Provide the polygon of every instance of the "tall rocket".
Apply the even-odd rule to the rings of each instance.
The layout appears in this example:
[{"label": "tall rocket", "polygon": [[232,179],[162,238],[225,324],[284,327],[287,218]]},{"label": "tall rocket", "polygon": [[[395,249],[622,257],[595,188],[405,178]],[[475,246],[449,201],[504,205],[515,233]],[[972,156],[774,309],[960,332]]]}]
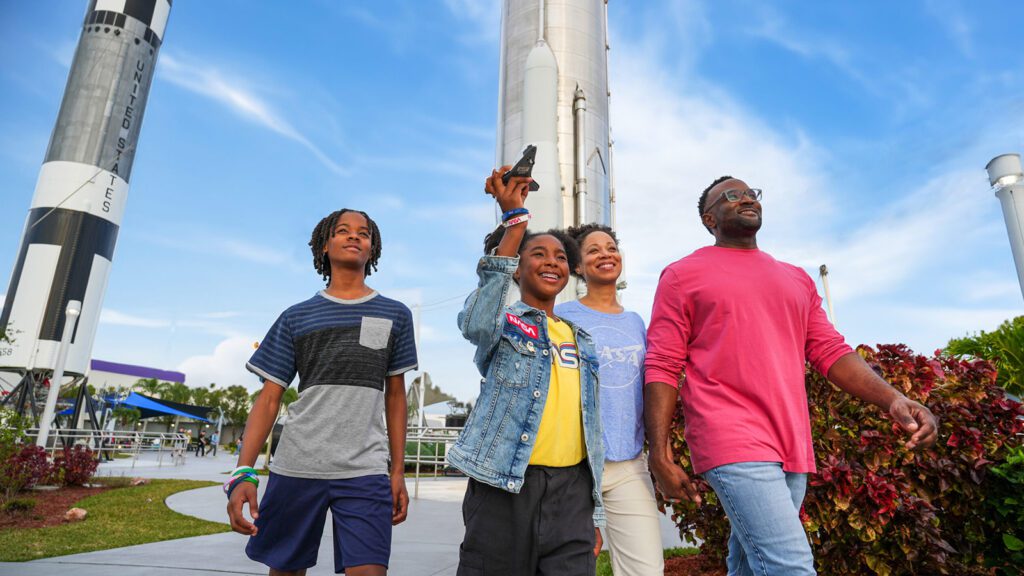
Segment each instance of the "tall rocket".
[{"label": "tall rocket", "polygon": [[117,237],[125,209],[131,173],[149,90],[171,7],[171,0],[90,0],[60,108],[30,206],[22,240],[0,318],[0,327],[12,341],[0,344],[0,369],[23,374],[22,382],[28,389],[54,371],[69,301],[81,301],[81,315],[71,339],[66,359],[66,375],[81,376],[87,371]]},{"label": "tall rocket", "polygon": [[586,223],[614,224],[614,205],[609,118],[607,0],[504,0],[501,32],[497,160],[499,164],[515,164],[527,144],[538,146],[533,175],[541,189],[528,195],[527,206],[531,211],[530,229],[542,230]]}]

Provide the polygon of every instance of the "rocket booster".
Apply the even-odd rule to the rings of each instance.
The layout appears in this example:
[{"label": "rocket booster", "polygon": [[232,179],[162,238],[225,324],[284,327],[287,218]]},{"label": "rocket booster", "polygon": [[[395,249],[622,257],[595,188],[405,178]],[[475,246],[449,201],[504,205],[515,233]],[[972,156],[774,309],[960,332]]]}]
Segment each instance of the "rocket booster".
[{"label": "rocket booster", "polygon": [[54,369],[69,300],[82,301],[81,315],[71,340],[66,366],[67,375],[82,375],[87,371],[118,232],[122,220],[145,107],[171,6],[171,0],[90,0],[58,116],[40,172],[0,320],[0,327],[14,341],[0,344],[0,367],[24,372]]},{"label": "rocket booster", "polygon": [[537,145],[537,152],[533,175],[541,188],[526,199],[532,217],[530,229],[539,230],[588,223],[612,224],[614,208],[611,190],[611,144],[608,116],[609,100],[607,54],[608,50],[606,0],[504,0],[501,31],[497,163],[514,164],[527,144]]}]

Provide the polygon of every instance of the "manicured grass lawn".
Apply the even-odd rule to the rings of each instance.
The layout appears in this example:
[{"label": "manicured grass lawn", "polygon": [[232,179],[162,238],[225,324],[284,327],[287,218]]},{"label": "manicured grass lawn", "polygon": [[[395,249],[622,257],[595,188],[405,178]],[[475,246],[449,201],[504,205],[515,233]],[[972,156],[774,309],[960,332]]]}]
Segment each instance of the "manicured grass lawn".
[{"label": "manicured grass lawn", "polygon": [[213,482],[186,480],[153,480],[147,485],[114,489],[79,501],[75,506],[88,510],[88,517],[83,521],[44,528],[0,530],[0,561],[15,562],[100,550],[230,531],[228,525],[199,519],[174,512],[165,505],[164,500],[174,493],[218,484]]},{"label": "manicured grass lawn", "polygon": [[[601,552],[597,560],[597,565],[596,576],[613,576],[609,554],[607,550]],[[678,547],[663,550],[665,559],[683,556],[691,556],[699,554],[699,549],[695,548],[684,548]]]}]

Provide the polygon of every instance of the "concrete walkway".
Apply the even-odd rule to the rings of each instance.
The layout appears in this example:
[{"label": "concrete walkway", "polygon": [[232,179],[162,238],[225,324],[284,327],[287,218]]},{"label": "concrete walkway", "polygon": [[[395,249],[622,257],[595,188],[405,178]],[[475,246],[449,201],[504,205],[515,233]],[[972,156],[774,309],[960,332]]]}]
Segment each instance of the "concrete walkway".
[{"label": "concrete walkway", "polygon": [[[58,557],[23,563],[0,563],[0,576],[45,576],[73,574],[79,576],[167,576],[184,574],[188,576],[237,574],[264,575],[269,571],[264,565],[249,560],[243,552],[247,537],[231,532]],[[408,520],[394,529],[390,573],[399,576],[453,576],[456,572],[459,545],[464,535],[461,513],[461,502],[466,484],[466,478],[426,478],[419,481],[419,497],[411,499]],[[217,457],[198,458],[189,454],[184,465],[172,466],[166,456],[159,467],[155,456],[147,455],[136,462],[124,460],[101,464],[99,475],[225,481],[235,462],[235,457],[221,452]],[[220,487],[215,486],[174,494],[166,500],[170,508],[181,513],[213,521],[227,523],[226,501]],[[334,574],[330,518],[328,518],[321,544],[319,563],[306,573],[310,576]],[[662,540],[666,547],[682,545],[671,522],[662,517]],[[406,481],[411,498],[415,492],[415,480],[411,478]]]}]

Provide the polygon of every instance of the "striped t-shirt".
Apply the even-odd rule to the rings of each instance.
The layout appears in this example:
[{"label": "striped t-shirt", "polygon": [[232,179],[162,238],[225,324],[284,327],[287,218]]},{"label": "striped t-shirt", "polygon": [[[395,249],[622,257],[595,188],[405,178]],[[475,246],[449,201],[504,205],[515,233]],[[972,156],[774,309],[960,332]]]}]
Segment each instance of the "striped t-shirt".
[{"label": "striped t-shirt", "polygon": [[247,369],[264,379],[287,388],[297,374],[299,398],[289,406],[287,420],[270,469],[276,473],[294,477],[336,479],[388,473],[387,461],[389,453],[383,417],[385,377],[416,369],[417,363],[411,312],[404,304],[373,292],[361,299],[345,300],[333,297],[321,291],[310,299],[289,308],[279,317],[247,364]]}]

